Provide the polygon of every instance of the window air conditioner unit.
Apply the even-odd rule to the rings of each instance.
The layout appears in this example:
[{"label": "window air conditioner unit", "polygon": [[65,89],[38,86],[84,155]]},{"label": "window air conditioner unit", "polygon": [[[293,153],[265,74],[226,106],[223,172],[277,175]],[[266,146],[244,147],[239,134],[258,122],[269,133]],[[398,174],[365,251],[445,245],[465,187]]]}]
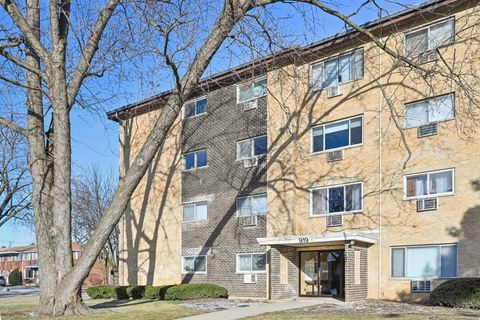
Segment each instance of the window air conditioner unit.
[{"label": "window air conditioner unit", "polygon": [[245,111],[257,108],[257,99],[248,101],[242,103],[243,110]]},{"label": "window air conditioner unit", "polygon": [[247,284],[252,284],[257,283],[257,275],[255,274],[244,274],[244,283]]},{"label": "window air conditioner unit", "polygon": [[436,49],[432,50],[431,50],[423,52],[418,55],[418,62],[421,63],[426,63],[432,61],[437,60],[439,57],[438,53]]},{"label": "window air conditioner unit", "polygon": [[438,199],[436,198],[427,198],[429,199],[425,199],[417,200],[417,212],[427,211],[436,210],[438,207]]},{"label": "window air conditioner unit", "polygon": [[253,226],[257,226],[257,224],[258,220],[256,215],[253,215],[249,216],[243,217],[244,226],[247,227]]},{"label": "window air conditioner unit", "polygon": [[337,151],[332,151],[327,153],[327,161],[330,162],[338,161],[343,160],[344,156],[344,151],[342,150],[335,150]]},{"label": "window air conditioner unit", "polygon": [[332,216],[327,216],[327,227],[340,226],[343,224],[343,215],[330,215]]},{"label": "window air conditioner unit", "polygon": [[254,158],[244,159],[243,162],[245,168],[248,168],[253,167],[258,165],[258,160],[255,156]]},{"label": "window air conditioner unit", "polygon": [[421,137],[423,137],[435,135],[438,133],[438,128],[437,123],[431,123],[418,127],[417,137],[418,135],[419,139]]},{"label": "window air conditioner unit", "polygon": [[411,292],[431,292],[431,280],[412,280],[411,283]]},{"label": "window air conditioner unit", "polygon": [[337,86],[327,87],[327,97],[330,98],[337,96],[338,96],[342,95],[343,91],[342,90],[342,86],[340,85]]}]

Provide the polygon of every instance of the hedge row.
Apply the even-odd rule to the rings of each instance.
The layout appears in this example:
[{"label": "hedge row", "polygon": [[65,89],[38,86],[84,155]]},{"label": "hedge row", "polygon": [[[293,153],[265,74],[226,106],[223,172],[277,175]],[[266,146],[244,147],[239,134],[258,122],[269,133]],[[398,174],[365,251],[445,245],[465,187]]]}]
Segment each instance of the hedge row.
[{"label": "hedge row", "polygon": [[151,286],[111,286],[103,285],[90,287],[86,289],[87,294],[93,299],[136,299],[159,300],[183,300],[202,299],[225,298],[229,297],[226,289],[220,286],[211,284],[181,284],[179,285]]},{"label": "hedge row", "polygon": [[444,282],[434,289],[430,295],[430,299],[433,304],[461,308],[471,308],[480,309],[480,278],[459,278]]}]

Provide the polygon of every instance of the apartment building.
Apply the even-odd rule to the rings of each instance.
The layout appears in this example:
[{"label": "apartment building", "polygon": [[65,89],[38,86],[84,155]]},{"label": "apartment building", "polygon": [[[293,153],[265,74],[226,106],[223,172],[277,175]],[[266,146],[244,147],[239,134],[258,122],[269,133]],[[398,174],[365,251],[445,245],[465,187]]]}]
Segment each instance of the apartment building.
[{"label": "apartment building", "polygon": [[[36,244],[31,244],[26,246],[8,247],[0,247],[0,276],[4,276],[8,283],[8,275],[14,270],[18,269],[22,275],[22,281],[24,285],[39,285],[41,277],[39,270],[38,259],[38,252]],[[104,283],[105,274],[104,273],[104,266],[102,262],[97,261],[92,268],[89,275],[83,284],[94,285]],[[72,248],[74,263],[78,260],[81,254],[82,248],[79,243],[73,242],[72,244]]]},{"label": "apartment building", "polygon": [[[480,212],[479,180],[480,140],[476,128],[479,114],[472,97],[478,83],[478,43],[472,40],[478,36],[479,1],[444,0],[433,1],[365,25],[367,29],[395,50],[387,53],[363,35],[353,31],[324,40],[299,50],[284,52],[203,80],[195,96],[184,105],[183,112],[170,131],[162,150],[138,187],[121,222],[121,244],[120,283],[153,285],[195,282],[215,283],[228,288],[230,296],[273,299],[301,296],[331,296],[351,301],[366,299],[425,299],[436,285],[448,278],[480,276],[480,223],[477,216]],[[168,96],[169,92],[110,112],[108,117],[120,123],[120,169],[125,172],[145,140]],[[401,62],[394,52],[406,53],[409,59]]]}]

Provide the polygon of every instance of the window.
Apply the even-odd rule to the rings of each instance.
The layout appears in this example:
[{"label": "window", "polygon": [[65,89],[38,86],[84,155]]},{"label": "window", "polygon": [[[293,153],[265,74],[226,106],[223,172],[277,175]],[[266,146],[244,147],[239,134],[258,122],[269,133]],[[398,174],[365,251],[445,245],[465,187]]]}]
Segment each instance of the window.
[{"label": "window", "polygon": [[326,151],[361,144],[363,141],[363,120],[362,116],[339,121],[319,126],[313,127],[311,131],[312,137],[312,153]]},{"label": "window", "polygon": [[249,101],[267,95],[267,78],[262,78],[249,83],[243,84],[237,86],[237,103],[241,103]]},{"label": "window", "polygon": [[25,271],[25,276],[26,274],[25,278],[29,279],[33,279],[35,276],[35,271],[31,268],[27,268]]},{"label": "window", "polygon": [[183,216],[184,222],[191,221],[206,220],[207,218],[208,207],[207,202],[200,202],[196,203],[186,204],[183,207]]},{"label": "window", "polygon": [[2,256],[0,256],[0,262],[4,262],[4,257]]},{"label": "window", "polygon": [[319,215],[352,212],[357,212],[362,210],[362,183],[354,183],[352,184],[335,186],[311,190],[311,216]]},{"label": "window", "polygon": [[20,261],[21,259],[21,258],[20,254],[18,254],[14,256],[14,260],[16,261]]},{"label": "window", "polygon": [[182,273],[206,273],[207,268],[206,265],[206,256],[185,256],[183,257],[182,258]]},{"label": "window", "polygon": [[38,260],[38,253],[36,252],[32,252],[31,255],[32,255],[31,259],[34,260]]},{"label": "window", "polygon": [[184,106],[184,118],[188,118],[196,116],[203,114],[207,112],[207,98],[204,97],[199,99],[187,102]]},{"label": "window", "polygon": [[198,151],[189,153],[183,155],[184,169],[184,171],[187,171],[199,168],[206,167],[208,163],[208,159],[207,150],[202,150]]},{"label": "window", "polygon": [[453,119],[455,115],[454,108],[454,94],[448,94],[437,97],[408,104],[405,105],[405,127],[408,128],[424,125],[429,123]]},{"label": "window", "polygon": [[392,264],[391,269],[391,273],[392,277],[421,278],[447,278],[456,277],[457,273],[457,245],[437,245],[433,246],[420,246],[398,247],[393,247],[391,253]]},{"label": "window", "polygon": [[24,260],[30,260],[30,253],[23,253],[23,254],[22,260],[26,261]]},{"label": "window", "polygon": [[364,74],[364,53],[362,48],[342,55],[313,65],[311,69],[311,84],[313,89],[319,89],[336,86],[342,83],[363,78]]},{"label": "window", "polygon": [[263,214],[267,214],[267,197],[266,193],[261,195],[249,196],[245,197],[241,197],[237,198],[236,204],[237,210],[237,216],[247,216]]},{"label": "window", "polygon": [[405,34],[405,50],[407,55],[415,55],[426,51],[435,49],[441,46],[449,44],[453,42],[455,37],[455,22],[453,18],[448,20],[433,24],[424,28]]},{"label": "window", "polygon": [[237,142],[237,160],[242,160],[249,159],[266,154],[267,152],[267,135],[262,136]]},{"label": "window", "polygon": [[454,188],[454,173],[453,169],[448,169],[450,170],[437,171],[411,175],[405,177],[405,190],[406,198],[419,198],[433,195],[438,196],[453,194]]},{"label": "window", "polygon": [[237,254],[237,273],[249,273],[262,272],[266,271],[266,253],[248,253],[246,254]]},{"label": "window", "polygon": [[8,256],[7,259],[7,261],[13,261],[13,256]]},{"label": "window", "polygon": [[73,258],[74,260],[78,260],[80,256],[80,252],[78,251],[74,251],[73,254]]}]

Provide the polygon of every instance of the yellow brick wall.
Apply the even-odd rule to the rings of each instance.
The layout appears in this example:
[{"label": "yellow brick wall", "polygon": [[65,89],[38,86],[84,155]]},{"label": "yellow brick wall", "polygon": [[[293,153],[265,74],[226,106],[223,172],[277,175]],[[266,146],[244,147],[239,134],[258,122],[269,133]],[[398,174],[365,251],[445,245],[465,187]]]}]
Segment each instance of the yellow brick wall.
[{"label": "yellow brick wall", "polygon": [[[157,155],[149,169],[137,188],[131,200],[130,206],[120,223],[122,239],[120,245],[120,284],[159,285],[181,283],[181,229],[182,225],[181,192],[181,153],[180,144],[181,122],[177,121],[168,134],[161,153]],[[159,111],[154,111],[133,118],[124,122],[120,130],[120,166],[122,172],[131,163],[145,141],[155,121],[159,115]]]},{"label": "yellow brick wall", "polygon": [[[423,295],[410,295],[410,281],[390,278],[390,247],[396,245],[458,243],[458,276],[480,276],[480,251],[477,244],[480,240],[480,190],[473,183],[480,181],[480,137],[475,131],[478,121],[478,110],[452,80],[447,81],[443,74],[449,71],[440,61],[424,64],[419,67],[435,71],[431,77],[425,77],[408,67],[394,67],[392,57],[368,43],[332,52],[338,54],[359,46],[365,49],[365,78],[345,84],[341,97],[326,98],[326,93],[309,93],[309,64],[290,65],[280,70],[270,72],[268,77],[270,90],[268,139],[270,148],[268,178],[269,190],[268,236],[319,234],[327,231],[325,217],[310,217],[310,188],[363,181],[363,213],[344,215],[344,226],[327,229],[330,231],[365,230],[381,230],[379,242],[369,248],[369,297],[391,299],[423,298]],[[363,145],[346,149],[342,161],[328,163],[325,154],[312,155],[310,128],[314,125],[361,114],[364,118],[364,137]],[[439,197],[439,210],[423,213],[416,212],[415,201],[403,200],[403,176],[407,174],[448,168],[455,168],[455,196]],[[451,92],[456,92],[456,119],[440,123],[438,135],[426,138],[417,138],[417,128],[403,129],[404,103]],[[446,64],[456,67],[468,82],[470,73],[480,75],[478,63],[472,60],[480,54],[478,44],[468,40],[473,34],[480,34],[472,12],[479,9],[474,8],[456,13],[456,29],[458,33],[456,43],[440,50]],[[389,45],[402,52],[403,32],[389,38]],[[412,155],[408,161],[408,151],[403,142],[402,132]],[[394,117],[401,128],[397,128]]]}]

